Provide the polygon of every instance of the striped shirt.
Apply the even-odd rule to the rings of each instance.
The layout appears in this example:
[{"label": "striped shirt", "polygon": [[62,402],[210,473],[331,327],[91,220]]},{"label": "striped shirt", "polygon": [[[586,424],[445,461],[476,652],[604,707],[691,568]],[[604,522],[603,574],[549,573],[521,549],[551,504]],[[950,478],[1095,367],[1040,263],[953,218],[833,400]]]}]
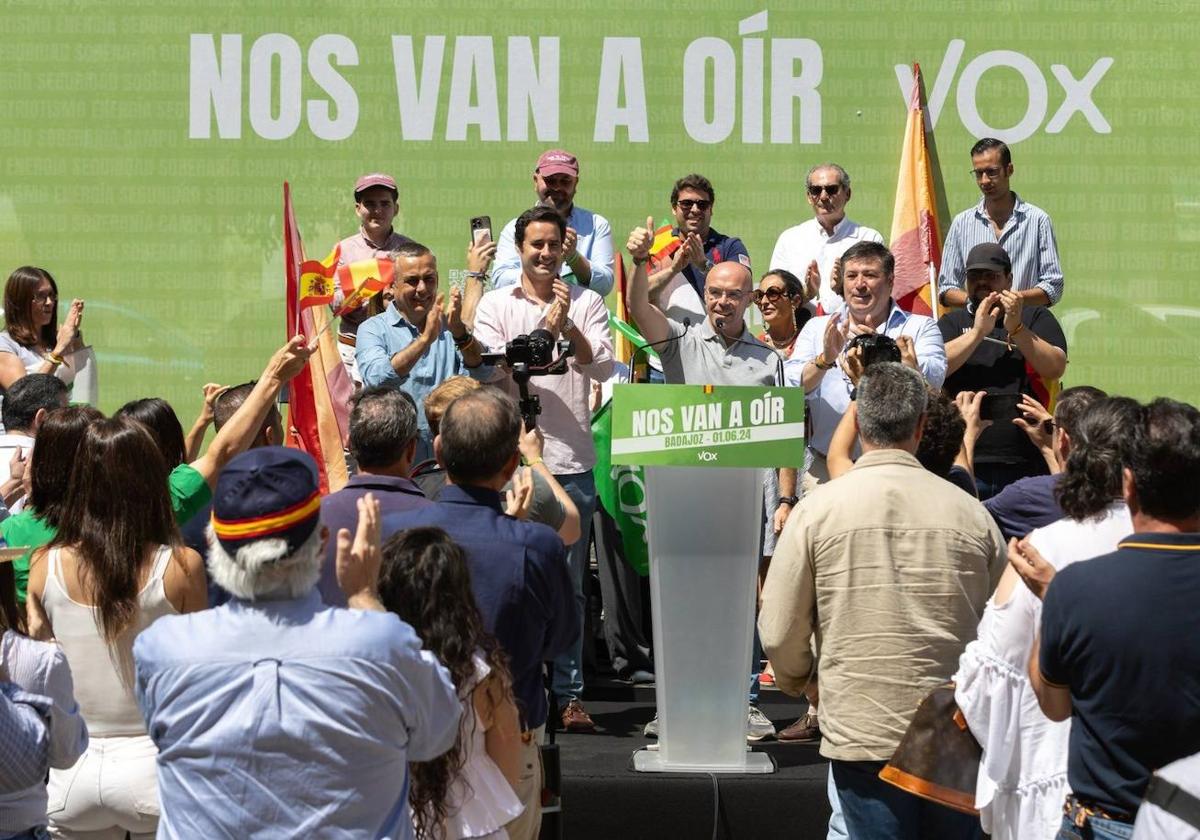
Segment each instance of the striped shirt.
[{"label": "striped shirt", "polygon": [[974,246],[985,243],[999,243],[1006,251],[1012,263],[1013,289],[1019,291],[1036,288],[1044,290],[1052,306],[1061,299],[1063,288],[1063,275],[1057,250],[1056,240],[1050,217],[1039,208],[1024,201],[1014,193],[1015,203],[1012,213],[997,239],[982,198],[978,204],[955,217],[946,236],[939,279],[939,295],[951,289],[965,289],[965,259]]}]

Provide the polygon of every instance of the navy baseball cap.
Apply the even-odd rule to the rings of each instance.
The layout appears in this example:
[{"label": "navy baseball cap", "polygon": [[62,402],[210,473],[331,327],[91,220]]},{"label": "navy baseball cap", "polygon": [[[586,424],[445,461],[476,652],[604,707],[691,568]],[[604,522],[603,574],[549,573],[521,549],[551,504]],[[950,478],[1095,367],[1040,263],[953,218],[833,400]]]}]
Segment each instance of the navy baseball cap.
[{"label": "navy baseball cap", "polygon": [[233,458],[219,476],[213,498],[212,521],[213,531],[224,550],[232,556],[243,545],[266,538],[286,539],[291,552],[296,551],[311,535],[320,521],[319,474],[312,456],[298,450],[274,446],[251,449]]}]

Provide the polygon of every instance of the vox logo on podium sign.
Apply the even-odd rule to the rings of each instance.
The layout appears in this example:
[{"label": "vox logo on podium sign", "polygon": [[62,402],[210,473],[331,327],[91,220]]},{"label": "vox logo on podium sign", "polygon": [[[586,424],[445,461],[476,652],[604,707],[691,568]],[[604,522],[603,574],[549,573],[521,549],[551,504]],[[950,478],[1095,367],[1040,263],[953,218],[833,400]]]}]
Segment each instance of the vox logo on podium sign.
[{"label": "vox logo on podium sign", "polygon": [[802,389],[719,386],[618,385],[614,389],[612,404],[612,464],[676,466],[765,467],[800,465],[803,459],[804,403]]}]

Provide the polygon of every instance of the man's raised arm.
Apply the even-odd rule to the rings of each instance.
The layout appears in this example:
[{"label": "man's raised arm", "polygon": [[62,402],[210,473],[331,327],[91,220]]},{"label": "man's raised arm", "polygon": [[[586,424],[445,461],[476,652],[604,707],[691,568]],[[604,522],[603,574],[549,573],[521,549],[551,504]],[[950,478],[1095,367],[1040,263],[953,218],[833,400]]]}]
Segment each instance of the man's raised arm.
[{"label": "man's raised arm", "polygon": [[629,307],[638,329],[649,344],[655,344],[666,340],[670,335],[669,321],[662,311],[649,300],[647,269],[650,248],[654,237],[653,217],[648,217],[646,227],[635,228],[631,233],[627,245],[627,249],[633,260],[635,268],[629,284]]}]

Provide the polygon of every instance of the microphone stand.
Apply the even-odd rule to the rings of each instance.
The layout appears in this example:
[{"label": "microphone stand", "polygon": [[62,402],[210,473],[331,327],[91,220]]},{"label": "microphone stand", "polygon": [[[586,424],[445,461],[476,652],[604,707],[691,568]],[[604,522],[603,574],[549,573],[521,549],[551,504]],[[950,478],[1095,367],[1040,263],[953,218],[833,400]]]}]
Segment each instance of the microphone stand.
[{"label": "microphone stand", "polygon": [[[636,346],[630,360],[631,381],[636,368],[639,352],[644,358],[648,358],[647,350],[651,348],[656,348],[682,339],[691,325],[691,318],[685,317],[682,322],[684,330],[680,335],[672,336],[654,342],[650,342]],[[643,380],[644,383],[649,380]]]}]

